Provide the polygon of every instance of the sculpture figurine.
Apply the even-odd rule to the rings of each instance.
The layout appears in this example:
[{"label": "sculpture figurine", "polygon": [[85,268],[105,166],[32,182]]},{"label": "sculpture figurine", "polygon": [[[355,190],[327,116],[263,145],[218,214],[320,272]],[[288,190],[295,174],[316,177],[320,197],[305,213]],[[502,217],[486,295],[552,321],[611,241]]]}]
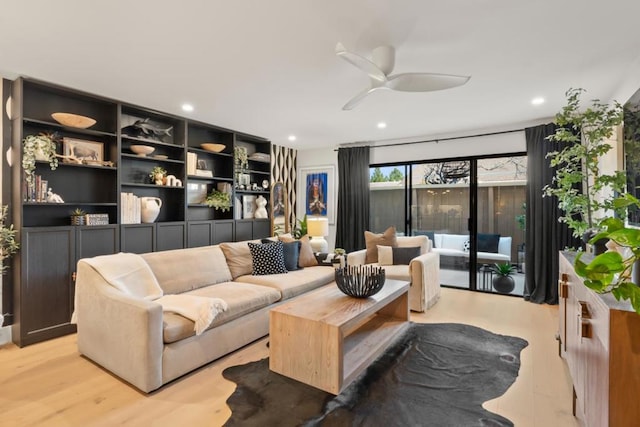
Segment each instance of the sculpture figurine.
[{"label": "sculpture figurine", "polygon": [[46,201],[49,203],[64,203],[64,201],[61,197],[61,196],[57,194],[52,192],[52,188],[49,188],[47,195]]},{"label": "sculpture figurine", "polygon": [[267,200],[261,195],[257,197],[256,202],[257,208],[254,215],[254,218],[263,219],[269,218],[268,217],[268,213],[266,208],[267,202]]}]

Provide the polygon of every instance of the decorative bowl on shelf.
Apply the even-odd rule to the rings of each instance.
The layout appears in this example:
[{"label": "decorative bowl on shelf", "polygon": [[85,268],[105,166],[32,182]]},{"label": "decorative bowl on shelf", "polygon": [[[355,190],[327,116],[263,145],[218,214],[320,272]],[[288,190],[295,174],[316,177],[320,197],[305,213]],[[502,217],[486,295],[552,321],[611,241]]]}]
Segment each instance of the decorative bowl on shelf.
[{"label": "decorative bowl on shelf", "polygon": [[348,266],[335,269],[335,280],[338,287],[346,295],[358,298],[366,298],[379,292],[382,288],[386,280],[384,268],[380,267],[366,266]]},{"label": "decorative bowl on shelf", "polygon": [[92,118],[80,115],[73,114],[71,113],[58,112],[51,114],[52,118],[59,123],[65,126],[84,129],[88,128],[92,126],[96,123],[96,120]]},{"label": "decorative bowl on shelf", "polygon": [[130,147],[131,151],[140,156],[145,156],[148,154],[152,153],[155,149],[154,147],[145,145],[131,145]]},{"label": "decorative bowl on shelf", "polygon": [[168,159],[168,156],[167,155],[155,154],[157,155],[153,155],[152,157],[158,159]]},{"label": "decorative bowl on shelf", "polygon": [[202,149],[209,151],[218,153],[224,150],[226,146],[224,144],[212,143],[203,143],[200,145]]}]

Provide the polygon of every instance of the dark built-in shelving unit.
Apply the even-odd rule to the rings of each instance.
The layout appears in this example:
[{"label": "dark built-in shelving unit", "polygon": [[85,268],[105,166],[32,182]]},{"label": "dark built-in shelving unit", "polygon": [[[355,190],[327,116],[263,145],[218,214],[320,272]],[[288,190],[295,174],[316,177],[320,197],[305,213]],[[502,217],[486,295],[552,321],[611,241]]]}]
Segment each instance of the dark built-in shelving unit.
[{"label": "dark built-in shelving unit", "polygon": [[[221,183],[230,183],[233,192],[232,202],[246,194],[263,195],[268,201],[270,194],[260,186],[263,180],[270,180],[270,162],[249,161],[247,173],[260,187],[259,191],[239,190],[233,157],[234,147],[244,145],[249,153],[271,153],[271,143],[266,139],[31,79],[19,78],[12,83],[11,147],[13,151],[10,193],[12,220],[19,233],[21,249],[12,261],[13,293],[12,321],[14,342],[22,346],[74,332],[76,327],[70,323],[73,310],[75,266],[80,258],[115,253],[121,251],[139,253],[210,245],[222,242],[261,238],[271,234],[269,219],[242,219],[241,212],[234,212],[235,202],[228,212],[212,209],[195,197],[209,193]],[[37,161],[35,174],[47,181],[49,187],[64,199],[64,203],[35,202],[27,200],[22,165],[22,138],[42,132],[56,133],[59,138],[71,138],[102,144],[104,161],[110,161],[114,165],[79,164],[59,162],[57,170],[51,170],[48,162]],[[163,203],[158,217],[154,223],[124,224],[120,193],[132,193],[139,197],[158,197]],[[93,214],[108,214],[109,224],[97,226],[70,226],[70,212],[77,208]],[[71,113],[94,118],[97,123],[86,130],[60,125],[50,115],[56,112]],[[148,176],[153,166],[161,166],[182,182],[182,186],[155,185]],[[172,128],[166,134],[155,136],[134,134],[126,127],[144,118],[159,129]],[[196,154],[199,168],[211,171],[209,176],[188,174],[188,153]],[[131,145],[149,145],[155,149],[151,155],[139,156],[131,151]],[[226,145],[220,154],[200,148],[202,143],[218,143]],[[59,143],[56,151],[63,155],[63,144]]]}]

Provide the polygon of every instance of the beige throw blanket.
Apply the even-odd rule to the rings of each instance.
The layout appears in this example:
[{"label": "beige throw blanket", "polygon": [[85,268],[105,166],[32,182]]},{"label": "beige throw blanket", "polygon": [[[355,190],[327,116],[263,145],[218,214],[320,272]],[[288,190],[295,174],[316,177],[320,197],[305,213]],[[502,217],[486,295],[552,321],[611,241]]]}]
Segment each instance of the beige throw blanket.
[{"label": "beige throw blanket", "polygon": [[127,295],[153,301],[162,305],[164,312],[174,312],[193,321],[196,335],[199,335],[206,330],[218,314],[227,310],[228,306],[226,302],[219,298],[213,298],[190,295],[169,295],[163,296],[163,291],[149,266],[140,255],[130,253],[117,253],[119,254],[83,259],[90,265],[110,284]]}]

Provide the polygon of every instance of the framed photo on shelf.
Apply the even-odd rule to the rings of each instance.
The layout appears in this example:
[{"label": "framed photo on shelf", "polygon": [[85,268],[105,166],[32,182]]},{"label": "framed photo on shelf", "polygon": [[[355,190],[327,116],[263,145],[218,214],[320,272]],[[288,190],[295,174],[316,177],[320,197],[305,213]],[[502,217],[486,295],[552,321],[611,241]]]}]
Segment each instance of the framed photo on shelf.
[{"label": "framed photo on shelf", "polygon": [[200,204],[204,203],[204,201],[207,195],[207,183],[187,183],[187,204]]},{"label": "framed photo on shelf", "polygon": [[243,219],[253,219],[255,214],[256,206],[256,195],[243,195],[242,197]]},{"label": "framed photo on shelf", "polygon": [[72,157],[83,163],[92,163],[101,164],[104,160],[104,144],[100,142],[83,140],[67,137],[63,137],[63,155],[67,157],[62,162],[69,163],[73,162]]},{"label": "framed photo on shelf", "polygon": [[288,205],[286,189],[281,181],[273,184],[271,192],[271,206],[272,232],[280,232],[289,233],[288,212]]},{"label": "framed photo on shelf", "polygon": [[303,203],[304,209],[304,214],[311,216],[318,216],[327,217],[330,225],[335,223],[335,167],[331,165],[306,168],[299,168],[298,173],[298,194]]}]

